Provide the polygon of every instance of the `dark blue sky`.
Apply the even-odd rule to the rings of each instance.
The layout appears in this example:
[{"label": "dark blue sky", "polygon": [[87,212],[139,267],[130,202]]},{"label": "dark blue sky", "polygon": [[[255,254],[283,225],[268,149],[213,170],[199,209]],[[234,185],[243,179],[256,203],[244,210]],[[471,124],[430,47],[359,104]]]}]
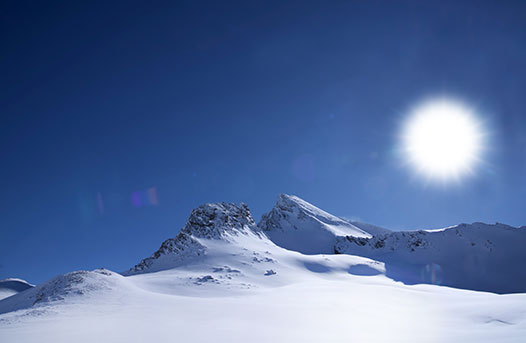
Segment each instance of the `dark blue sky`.
[{"label": "dark blue sky", "polygon": [[[0,278],[18,276],[37,283],[63,272],[101,267],[122,271],[154,252],[165,238],[174,237],[193,207],[208,201],[247,202],[257,220],[273,205],[280,191],[297,195],[334,214],[397,229],[431,228],[476,221],[502,222],[517,226],[526,224],[526,2],[395,1],[315,1],[163,2],[155,1],[45,2],[3,1],[0,10],[1,63],[0,122],[1,191],[0,204]],[[406,110],[418,100],[438,94],[457,96],[476,106],[491,133],[484,163],[472,177],[448,186],[425,185],[404,168],[396,152],[397,134]]]}]

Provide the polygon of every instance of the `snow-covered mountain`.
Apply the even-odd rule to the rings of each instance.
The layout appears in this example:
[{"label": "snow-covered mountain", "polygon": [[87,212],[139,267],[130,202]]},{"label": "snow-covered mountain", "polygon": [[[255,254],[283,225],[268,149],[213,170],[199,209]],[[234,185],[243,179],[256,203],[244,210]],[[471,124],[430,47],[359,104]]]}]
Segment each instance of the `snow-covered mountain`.
[{"label": "snow-covered mountain", "polygon": [[372,232],[368,232],[345,220],[332,215],[320,209],[297,197],[291,195],[281,194],[278,198],[277,202],[273,209],[268,213],[264,214],[258,225],[273,242],[280,246],[290,250],[298,251],[305,254],[333,253],[337,237],[343,237],[348,236],[370,238],[376,233],[375,227],[371,226],[367,228],[375,230]]},{"label": "snow-covered mountain", "polygon": [[6,279],[0,280],[0,300],[28,289],[34,287],[33,285],[24,280],[16,278],[10,278]]},{"label": "snow-covered mountain", "polygon": [[445,285],[453,287],[502,293],[526,292],[526,269],[522,265],[526,258],[526,227],[516,228],[502,224],[489,225],[483,223],[463,224],[439,230],[429,230],[394,232],[368,224],[347,221],[332,215],[314,206],[295,196],[281,194],[275,206],[269,213],[265,214],[258,225],[273,242],[282,247],[307,254],[347,254],[368,257],[385,263],[387,276],[407,284],[428,283]]},{"label": "snow-covered mountain", "polygon": [[409,284],[424,283],[438,284],[467,289],[488,291],[499,293],[526,292],[526,269],[524,265],[526,258],[526,227],[516,228],[502,224],[488,225],[482,223],[462,224],[444,229],[401,232],[393,232],[370,238],[354,237],[355,236],[339,237],[334,252],[363,256],[384,262],[386,266],[386,275]]},{"label": "snow-covered mountain", "polygon": [[526,294],[497,294],[439,286],[443,284],[471,289],[499,292],[525,292],[525,274],[521,265],[524,260],[525,228],[481,224],[461,225],[441,230],[393,232],[368,224],[351,222],[323,211],[295,196],[280,195],[274,208],[256,225],[247,206],[226,203],[206,204],[194,209],[176,237],[165,241],[155,253],[121,275],[104,269],[68,273],[0,301],[0,342],[134,342],[176,340],[199,342],[289,342],[293,341],[340,342],[523,342],[526,335]]}]

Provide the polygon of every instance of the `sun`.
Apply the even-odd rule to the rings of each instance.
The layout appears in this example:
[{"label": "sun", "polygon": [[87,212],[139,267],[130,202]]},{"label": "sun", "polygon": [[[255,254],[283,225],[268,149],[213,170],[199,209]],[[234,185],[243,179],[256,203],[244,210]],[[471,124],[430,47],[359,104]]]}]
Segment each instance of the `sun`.
[{"label": "sun", "polygon": [[429,179],[445,181],[456,180],[473,173],[475,166],[482,160],[484,129],[474,109],[464,103],[454,100],[442,98],[426,101],[414,107],[410,112],[402,131],[402,142],[403,152],[410,166],[419,174]]}]

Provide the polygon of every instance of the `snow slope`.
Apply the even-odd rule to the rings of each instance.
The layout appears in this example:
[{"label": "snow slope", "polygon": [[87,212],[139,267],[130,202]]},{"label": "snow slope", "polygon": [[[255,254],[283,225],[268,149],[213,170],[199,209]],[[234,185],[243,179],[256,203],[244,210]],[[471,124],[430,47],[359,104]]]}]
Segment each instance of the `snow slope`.
[{"label": "snow slope", "polygon": [[[265,216],[274,224],[283,223],[283,227],[256,226],[247,206],[221,203],[200,206],[192,212],[185,226],[175,238],[165,241],[159,250],[122,275],[103,269],[69,273],[0,301],[0,342],[140,342],[173,340],[185,342],[474,342],[523,342],[526,335],[526,294],[498,294],[458,289],[428,284],[411,285],[397,280],[390,273],[391,263],[348,254],[305,254],[283,248],[271,240],[273,230],[297,230],[316,239],[330,232],[338,249],[354,249],[354,244],[363,248],[382,239],[371,235],[294,197],[280,195],[276,213]],[[424,245],[414,237],[396,246],[412,255],[411,247]],[[353,236],[339,236],[346,231]],[[448,240],[456,240],[459,236],[453,235]],[[391,238],[384,238],[385,246]]]},{"label": "snow slope", "polygon": [[7,279],[0,280],[0,299],[3,299],[20,292],[30,288],[35,287],[26,281],[21,279],[15,278],[9,278]]},{"label": "snow slope", "polygon": [[282,194],[278,198],[277,202],[273,209],[268,213],[264,215],[258,225],[272,241],[278,245],[287,249],[301,252],[305,254],[333,253],[337,236],[371,237],[371,234],[345,220],[332,215],[318,208],[295,196]]},{"label": "snow slope", "polygon": [[[143,342],[175,340],[185,342],[454,342],[523,342],[526,334],[526,294],[505,295],[461,290],[433,285],[407,286],[384,276],[385,269],[383,264],[364,258],[347,255],[305,255],[270,246],[269,252],[275,261],[284,261],[271,263],[275,274],[263,273],[262,261],[225,267],[236,260],[225,255],[210,257],[209,266],[187,269],[179,267],[174,269],[123,277],[113,273],[83,272],[80,278],[60,277],[57,287],[51,287],[55,282],[43,284],[45,298],[31,307],[27,304],[14,311],[0,315],[0,341],[5,342]],[[5,312],[6,300],[16,299],[22,303],[25,298],[20,294],[0,302],[0,308]]]},{"label": "snow slope", "polygon": [[526,227],[516,228],[502,224],[491,225],[482,223],[460,225],[439,230],[426,230],[403,232],[395,232],[371,238],[339,237],[335,248],[335,252],[363,256],[385,262],[388,276],[409,284],[422,283],[432,283],[467,289],[506,293],[526,292],[526,269],[524,265],[526,258]]},{"label": "snow slope", "polygon": [[[191,286],[198,290],[194,296],[153,292],[136,287],[130,289],[100,293],[95,299],[83,298],[85,302],[65,303],[35,310],[22,310],[0,316],[0,339],[4,342],[145,342],[174,340],[184,342],[515,342],[523,342],[526,333],[525,312],[526,299],[524,295],[501,296],[427,285],[408,287],[378,276],[357,276],[334,272],[332,276],[301,275],[297,283],[282,287],[271,287],[255,290],[244,295],[232,295],[226,290],[219,296],[210,297],[207,289],[200,286]],[[126,279],[131,285],[134,279]]]}]

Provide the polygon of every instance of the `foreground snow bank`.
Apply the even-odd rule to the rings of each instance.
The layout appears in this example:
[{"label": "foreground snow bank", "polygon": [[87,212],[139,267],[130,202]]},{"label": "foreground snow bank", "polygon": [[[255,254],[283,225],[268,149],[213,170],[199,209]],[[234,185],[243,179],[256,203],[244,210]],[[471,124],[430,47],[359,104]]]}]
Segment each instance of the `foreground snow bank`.
[{"label": "foreground snow bank", "polygon": [[[409,286],[394,282],[382,276],[360,276],[336,273],[330,276],[309,272],[303,281],[282,287],[254,289],[243,295],[230,295],[226,288],[221,296],[208,297],[206,286],[192,285],[202,292],[201,296],[184,296],[146,291],[139,287],[122,298],[116,293],[99,293],[100,302],[84,301],[55,307],[53,313],[34,313],[24,316],[24,310],[0,315],[0,339],[4,342],[77,342],[145,342],[175,340],[183,342],[406,342],[523,342],[526,334],[526,295],[500,295],[459,290],[429,285]],[[278,277],[278,274],[261,278]]]}]

